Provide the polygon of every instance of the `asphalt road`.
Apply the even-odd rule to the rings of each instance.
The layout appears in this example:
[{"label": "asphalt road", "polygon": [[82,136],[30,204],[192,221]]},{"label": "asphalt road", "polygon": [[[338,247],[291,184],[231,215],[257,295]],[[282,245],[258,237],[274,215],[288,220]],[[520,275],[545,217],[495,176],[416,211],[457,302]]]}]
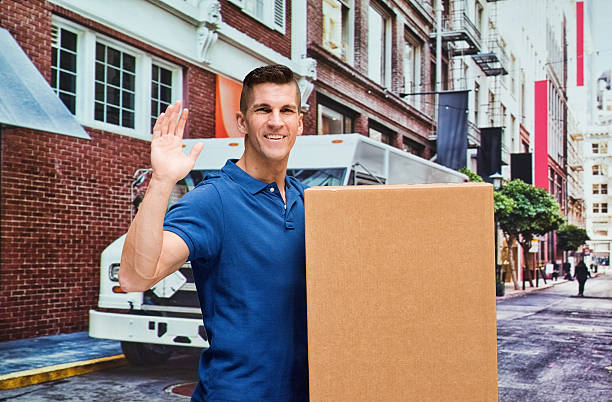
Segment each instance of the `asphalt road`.
[{"label": "asphalt road", "polygon": [[[584,298],[573,297],[577,292],[577,282],[570,282],[523,296],[497,301],[498,337],[499,401],[612,401],[612,275],[588,280]],[[144,368],[126,367],[96,372],[53,382],[0,392],[0,401],[186,401],[190,399],[169,392],[173,385],[196,382],[198,350],[175,355],[164,365]]]},{"label": "asphalt road", "polygon": [[578,284],[574,281],[523,296],[499,301],[497,305],[498,329],[498,380],[500,401],[612,401],[612,274],[588,280],[585,289],[585,297],[576,297]]}]

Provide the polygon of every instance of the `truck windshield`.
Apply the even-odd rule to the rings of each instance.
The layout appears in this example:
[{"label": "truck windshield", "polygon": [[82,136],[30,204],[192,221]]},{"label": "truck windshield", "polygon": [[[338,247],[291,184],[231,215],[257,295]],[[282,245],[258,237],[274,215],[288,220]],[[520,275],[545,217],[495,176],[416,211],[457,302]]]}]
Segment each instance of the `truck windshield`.
[{"label": "truck windshield", "polygon": [[346,168],[329,168],[327,169],[288,169],[286,174],[293,176],[305,185],[310,187],[315,186],[338,186],[343,184],[346,172]]},{"label": "truck windshield", "polygon": [[[315,186],[335,186],[342,185],[346,172],[346,168],[330,168],[328,169],[288,169],[287,174],[295,177],[305,185],[310,187]],[[175,204],[183,195],[190,191],[210,173],[217,170],[193,170],[183,179],[178,182],[174,187],[169,199],[168,208]]]}]

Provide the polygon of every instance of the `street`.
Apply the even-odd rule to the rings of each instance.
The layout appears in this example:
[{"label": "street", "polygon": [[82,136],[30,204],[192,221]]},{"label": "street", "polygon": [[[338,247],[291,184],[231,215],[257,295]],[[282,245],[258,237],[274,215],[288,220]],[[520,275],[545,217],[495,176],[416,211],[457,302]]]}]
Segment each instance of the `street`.
[{"label": "street", "polygon": [[499,401],[612,401],[612,275],[587,280],[584,298],[576,297],[578,285],[576,281],[569,282],[524,296],[499,301],[497,305]]},{"label": "street", "polygon": [[[612,401],[612,274],[587,281],[584,298],[575,297],[578,285],[576,281],[560,284],[551,288],[512,298],[500,300],[497,304],[498,338],[499,401]],[[170,392],[172,386],[183,384],[192,384],[196,379],[198,350],[188,350],[173,357],[166,363],[157,367],[139,368],[129,366],[92,373],[47,383],[0,392],[0,401],[178,401],[190,399]]]}]

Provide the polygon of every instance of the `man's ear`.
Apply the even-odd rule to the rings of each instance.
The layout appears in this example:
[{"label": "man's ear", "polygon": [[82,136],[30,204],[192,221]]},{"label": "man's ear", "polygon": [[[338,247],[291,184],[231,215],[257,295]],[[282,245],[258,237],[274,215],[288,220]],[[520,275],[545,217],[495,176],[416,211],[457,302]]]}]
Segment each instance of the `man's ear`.
[{"label": "man's ear", "polygon": [[239,132],[245,137],[248,131],[247,128],[247,125],[245,117],[242,113],[241,111],[237,111],[235,115],[236,119],[236,124]]},{"label": "man's ear", "polygon": [[300,113],[299,116],[298,126],[298,130],[297,134],[298,136],[302,135],[303,131],[303,113]]}]

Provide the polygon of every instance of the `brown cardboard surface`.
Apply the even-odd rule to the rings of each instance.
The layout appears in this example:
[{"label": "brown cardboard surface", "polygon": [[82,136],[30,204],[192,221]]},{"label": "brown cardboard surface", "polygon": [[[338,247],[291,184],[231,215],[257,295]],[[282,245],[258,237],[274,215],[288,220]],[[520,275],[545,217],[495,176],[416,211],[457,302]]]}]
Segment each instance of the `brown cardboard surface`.
[{"label": "brown cardboard surface", "polygon": [[310,402],[331,401],[497,401],[496,320],[494,265],[494,227],[492,185],[478,183],[462,184],[343,187],[319,187],[306,190],[306,260],[310,386]]}]

